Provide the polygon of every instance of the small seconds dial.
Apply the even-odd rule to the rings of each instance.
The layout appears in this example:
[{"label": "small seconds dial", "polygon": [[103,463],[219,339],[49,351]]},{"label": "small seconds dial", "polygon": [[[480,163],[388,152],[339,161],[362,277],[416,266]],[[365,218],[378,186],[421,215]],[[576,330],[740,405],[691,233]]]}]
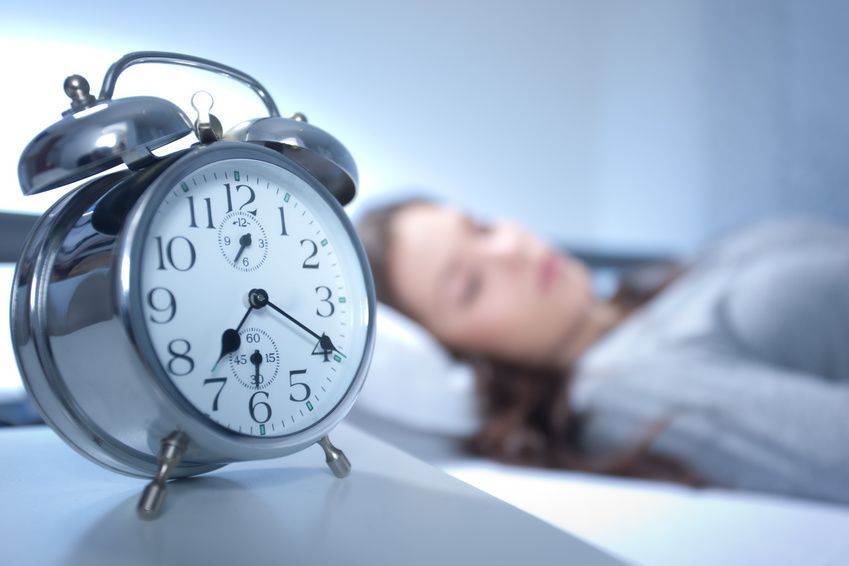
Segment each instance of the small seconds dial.
[{"label": "small seconds dial", "polygon": [[240,349],[228,355],[231,369],[234,376],[242,385],[250,389],[263,389],[268,387],[277,376],[280,364],[280,353],[275,342],[269,333],[262,329],[253,327],[249,327],[240,331]]},{"label": "small seconds dial", "polygon": [[150,220],[139,262],[141,287],[139,295],[146,328],[163,375],[198,412],[219,426],[242,435],[278,437],[300,432],[318,423],[341,402],[358,373],[366,348],[369,311],[363,265],[339,211],[328,203],[328,197],[281,164],[261,159],[237,158],[199,165],[170,187]]}]

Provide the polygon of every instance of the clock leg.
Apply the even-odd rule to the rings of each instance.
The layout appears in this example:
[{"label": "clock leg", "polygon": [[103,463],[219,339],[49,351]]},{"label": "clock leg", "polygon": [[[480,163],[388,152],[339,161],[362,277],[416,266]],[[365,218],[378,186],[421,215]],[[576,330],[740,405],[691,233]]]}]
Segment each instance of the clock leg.
[{"label": "clock leg", "polygon": [[159,455],[159,469],[156,476],[145,488],[137,506],[137,512],[141,518],[149,520],[154,519],[160,515],[166,492],[166,482],[174,468],[178,466],[187,448],[188,438],[183,432],[175,431],[162,440],[161,449]]},{"label": "clock leg", "polygon": [[324,435],[318,442],[325,452],[326,462],[335,476],[338,478],[344,478],[350,473],[351,467],[351,463],[343,452],[334,446],[328,437]]}]

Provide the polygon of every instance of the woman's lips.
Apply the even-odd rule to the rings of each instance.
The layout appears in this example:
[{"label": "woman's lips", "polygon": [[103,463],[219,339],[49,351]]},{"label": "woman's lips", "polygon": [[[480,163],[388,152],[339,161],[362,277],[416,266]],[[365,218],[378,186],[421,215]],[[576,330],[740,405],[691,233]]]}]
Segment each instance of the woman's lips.
[{"label": "woman's lips", "polygon": [[539,284],[541,290],[546,291],[551,288],[551,287],[559,275],[561,270],[561,263],[562,259],[558,254],[550,253],[543,260],[540,264],[539,271]]}]

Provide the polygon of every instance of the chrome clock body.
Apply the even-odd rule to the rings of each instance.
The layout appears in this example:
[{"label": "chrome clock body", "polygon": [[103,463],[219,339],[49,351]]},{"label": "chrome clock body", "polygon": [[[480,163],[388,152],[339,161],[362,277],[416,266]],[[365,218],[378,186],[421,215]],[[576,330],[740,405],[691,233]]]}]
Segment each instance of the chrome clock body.
[{"label": "chrome clock body", "polygon": [[[284,456],[316,443],[323,449],[331,471],[341,479],[351,470],[347,457],[331,443],[327,433],[348,413],[363,385],[373,349],[375,300],[373,282],[365,253],[343,208],[356,194],[357,172],[352,157],[336,138],[307,123],[303,114],[282,118],[266,89],[246,73],[210,60],[168,52],[136,52],[123,57],[107,71],[99,99],[90,94],[87,80],[75,74],[63,86],[72,103],[61,120],[34,138],[21,155],[18,171],[22,190],[29,195],[90,178],[53,205],[36,224],[25,245],[15,273],[11,301],[11,336],[24,384],[46,422],[80,454],[116,472],[151,479],[137,507],[142,518],[154,518],[161,512],[167,479],[208,472],[231,462]],[[191,101],[197,115],[193,124],[177,105],[152,97],[111,99],[120,72],[139,63],[167,63],[212,71],[248,85],[262,100],[270,116],[249,120],[224,135],[209,93],[197,92]],[[152,151],[193,132],[200,143],[162,157]],[[110,173],[106,170],[122,163],[127,169]]]},{"label": "chrome clock body", "polygon": [[[197,474],[233,461],[281,456],[299,450],[325,436],[347,413],[364,383],[374,339],[374,291],[365,255],[345,214],[334,197],[297,164],[268,148],[244,143],[219,142],[165,158],[139,173],[117,173],[95,180],[69,194],[48,211],[35,228],[16,271],[12,301],[14,341],[25,384],[46,420],[79,452],[102,465],[122,473],[152,478],[157,472],[160,441],[174,430],[183,431],[189,439],[183,460],[172,473],[176,476]],[[306,181],[347,233],[362,279],[362,346],[360,352],[347,352],[356,367],[341,399],[317,422],[295,433],[275,436],[246,435],[230,430],[208,418],[176,386],[159,359],[145,325],[145,308],[139,263],[149,224],[161,201],[188,172],[227,159],[249,159],[279,167]],[[209,349],[219,348],[217,327],[206,334],[214,339]],[[240,297],[232,297],[236,312],[243,310]]]}]

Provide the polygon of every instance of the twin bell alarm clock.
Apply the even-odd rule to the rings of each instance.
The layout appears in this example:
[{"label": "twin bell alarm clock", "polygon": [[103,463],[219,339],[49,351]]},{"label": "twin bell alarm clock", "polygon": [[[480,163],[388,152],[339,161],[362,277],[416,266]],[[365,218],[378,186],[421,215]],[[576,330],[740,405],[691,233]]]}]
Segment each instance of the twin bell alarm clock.
[{"label": "twin bell alarm clock", "polygon": [[[150,479],[137,508],[144,518],[154,518],[162,508],[166,480],[208,472],[232,462],[279,457],[319,443],[335,476],[344,477],[351,470],[348,458],[329,441],[328,433],[348,413],[364,383],[373,345],[375,301],[372,279],[364,251],[342,207],[356,195],[357,169],[348,151],[331,135],[309,124],[301,113],[284,119],[263,85],[241,71],[209,60],[166,52],[134,52],[120,59],[107,71],[99,97],[94,98],[84,77],[70,76],[63,86],[72,103],[61,119],[35,137],[23,151],[17,172],[26,196],[84,180],[46,211],[30,234],[16,269],[11,302],[11,325],[15,354],[25,386],[45,421],[75,450],[109,470]],[[150,96],[112,99],[116,81],[127,67],[143,63],[175,64],[212,71],[248,85],[261,99],[270,115],[245,122],[225,133],[211,110],[212,96],[202,91],[193,96],[194,121],[172,102]],[[192,134],[198,141],[190,147],[159,156],[152,151]]]}]

